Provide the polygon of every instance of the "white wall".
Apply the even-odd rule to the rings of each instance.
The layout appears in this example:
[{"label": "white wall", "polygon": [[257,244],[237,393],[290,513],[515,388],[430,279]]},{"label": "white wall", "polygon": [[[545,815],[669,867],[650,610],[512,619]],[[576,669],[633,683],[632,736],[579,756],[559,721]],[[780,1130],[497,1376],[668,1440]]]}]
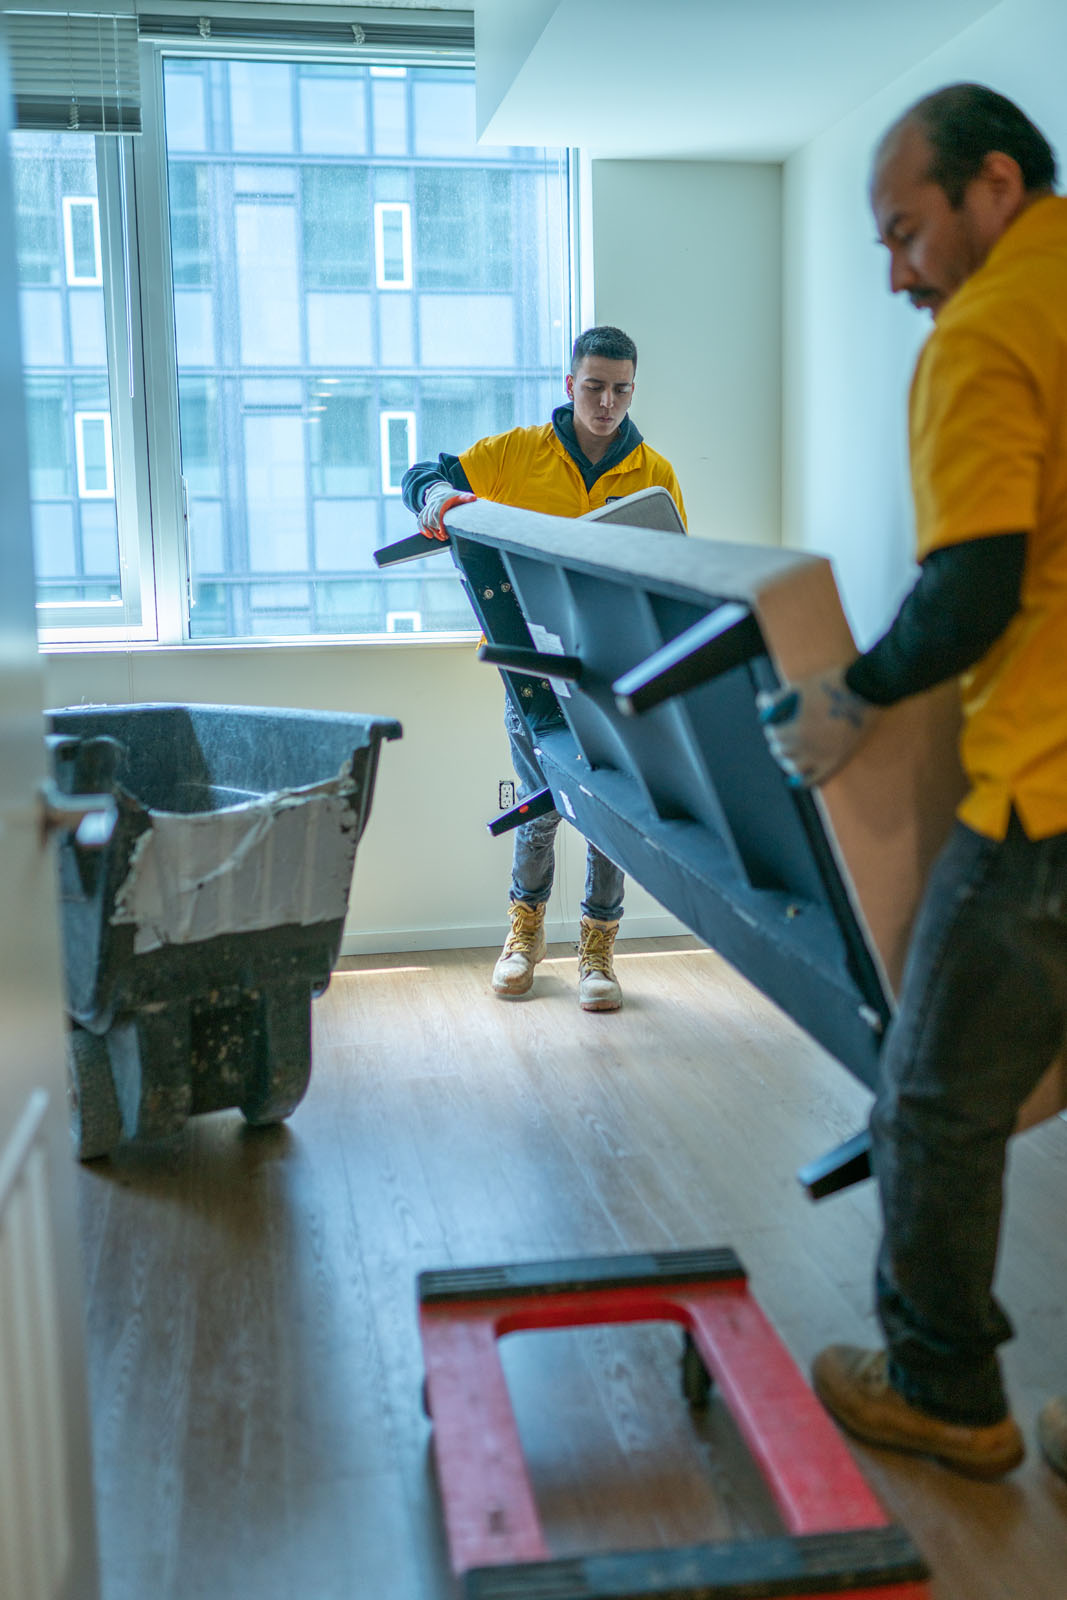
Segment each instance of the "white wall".
[{"label": "white wall", "polygon": [[692,534],[728,541],[778,543],[780,536],[781,346],[781,168],[771,164],[602,160],[592,162],[595,320],[621,325],[638,343],[639,364],[633,416],[649,444],[670,458],[679,476]]},{"label": "white wall", "polygon": [[929,318],[888,293],[885,252],[877,248],[866,196],[869,156],[886,126],[918,96],[952,81],[979,80],[1014,99],[1044,132],[1067,165],[1067,102],[1062,94],[1067,47],[1067,8],[1061,0],[1003,0],[1002,4],[884,91],[807,145],[786,164],[784,207],[784,542],[831,555],[858,640],[864,647],[883,629],[912,578],[912,527],[906,463],[906,396],[915,356],[930,327]]},{"label": "white wall", "polygon": [[477,127],[480,139],[556,8],[560,0],[478,0],[475,9],[475,47],[478,69],[476,77]]}]

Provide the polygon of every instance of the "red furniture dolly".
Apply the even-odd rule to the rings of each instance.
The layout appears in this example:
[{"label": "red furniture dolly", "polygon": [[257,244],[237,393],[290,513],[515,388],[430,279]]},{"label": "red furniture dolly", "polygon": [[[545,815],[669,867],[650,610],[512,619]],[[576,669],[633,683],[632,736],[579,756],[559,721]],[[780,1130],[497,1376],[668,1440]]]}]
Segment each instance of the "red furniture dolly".
[{"label": "red furniture dolly", "polygon": [[[722,1248],[422,1272],[417,1279],[426,1374],[425,1405],[433,1423],[433,1440],[452,1566],[466,1600],[767,1600],[826,1600],[845,1594],[856,1600],[929,1600],[928,1572],[906,1533],[890,1523],[832,1424],[748,1290],[745,1272],[732,1250]],[[686,1331],[681,1383],[687,1399],[699,1405],[717,1385],[779,1508],[787,1532],[778,1537],[553,1559],[542,1534],[496,1342],[504,1334],[526,1330],[664,1320],[680,1323]]]}]

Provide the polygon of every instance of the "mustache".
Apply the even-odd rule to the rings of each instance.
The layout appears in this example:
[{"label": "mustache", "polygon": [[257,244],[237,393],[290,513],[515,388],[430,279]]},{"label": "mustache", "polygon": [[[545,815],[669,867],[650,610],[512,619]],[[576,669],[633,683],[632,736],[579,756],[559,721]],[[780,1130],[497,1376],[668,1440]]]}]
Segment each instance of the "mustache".
[{"label": "mustache", "polygon": [[938,290],[928,286],[924,286],[908,291],[908,296],[911,303],[916,309],[931,309],[942,299]]}]

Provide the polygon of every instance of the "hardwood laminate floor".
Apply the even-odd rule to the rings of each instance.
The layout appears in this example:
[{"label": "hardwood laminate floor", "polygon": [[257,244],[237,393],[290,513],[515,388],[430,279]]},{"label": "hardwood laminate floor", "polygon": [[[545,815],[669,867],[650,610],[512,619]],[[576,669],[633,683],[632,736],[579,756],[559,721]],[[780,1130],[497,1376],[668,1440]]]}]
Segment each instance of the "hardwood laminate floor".
[{"label": "hardwood laminate floor", "polygon": [[[576,1008],[574,949],[552,946],[529,1000],[500,1003],[487,988],[494,952],[477,950],[347,960],[314,1008],[314,1066],[308,1095],[284,1127],[253,1132],[235,1112],[197,1118],[175,1139],[84,1167],[78,1173],[104,1600],[453,1600],[421,1388],[414,1277],[421,1268],[728,1244],[742,1257],[756,1298],[801,1366],[828,1340],[876,1341],[869,1283],[878,1216],[870,1183],[813,1205],[796,1184],[796,1168],[864,1123],[868,1094],[709,950],[685,938],[621,943],[618,967],[627,1002],[620,1014],[584,1015]],[[695,1417],[679,1399],[679,1330],[656,1324],[510,1336],[500,1346],[542,1519],[554,1554],[752,1536],[777,1530],[776,1512],[720,1401]],[[928,1463],[854,1446],[857,1460],[894,1519],[906,1526],[933,1568],[932,1600],[1067,1600],[1067,1488],[1032,1453],[1006,1483],[977,1485]],[[1028,1435],[1042,1400],[1067,1386],[1066,1124],[1057,1118],[1014,1144],[999,1289],[1018,1330],[1005,1355],[1013,1402]]]}]

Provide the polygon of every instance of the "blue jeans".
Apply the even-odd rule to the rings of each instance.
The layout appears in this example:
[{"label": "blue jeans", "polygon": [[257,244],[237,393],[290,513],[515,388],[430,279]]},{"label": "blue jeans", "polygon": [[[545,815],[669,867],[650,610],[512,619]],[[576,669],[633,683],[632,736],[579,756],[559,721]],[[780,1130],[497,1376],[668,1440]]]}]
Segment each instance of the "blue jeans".
[{"label": "blue jeans", "polygon": [[[538,906],[549,899],[554,879],[554,841],[561,818],[557,810],[552,810],[514,830],[514,847],[510,898]],[[623,909],[624,873],[589,842],[587,846],[587,868],[582,915],[613,923],[621,918]],[[519,782],[518,798],[522,799],[546,786],[534,753],[534,745],[526,726],[508,699],[505,708],[505,725],[511,748],[512,763]]]},{"label": "blue jeans", "polygon": [[994,842],[957,823],[931,875],[911,942],[899,1005],[883,1054],[881,1088],[871,1117],[873,1163],[880,1190],[885,1230],[875,1273],[878,1313],[888,1343],[890,1382],[910,1403],[947,1421],[979,1426],[1000,1421],[1007,1410],[996,1348],[1014,1331],[992,1292],[1000,1229],[1006,1148],[1018,1111],[1067,1038],[1067,833],[1031,842],[1013,815],[1006,840]]}]

